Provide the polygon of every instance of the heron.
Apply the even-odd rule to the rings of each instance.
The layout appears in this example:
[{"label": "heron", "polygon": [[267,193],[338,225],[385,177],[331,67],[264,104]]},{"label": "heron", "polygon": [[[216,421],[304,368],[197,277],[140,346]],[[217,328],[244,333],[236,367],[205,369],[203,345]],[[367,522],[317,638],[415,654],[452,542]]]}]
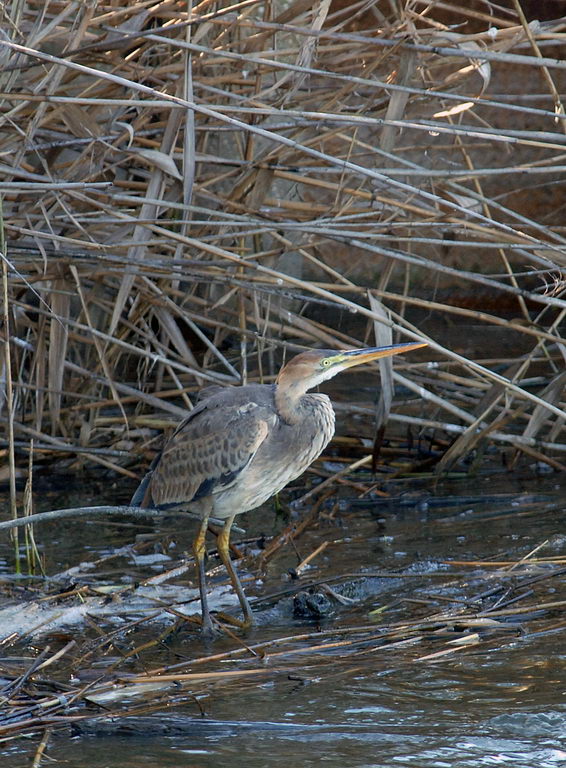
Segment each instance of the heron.
[{"label": "heron", "polygon": [[214,386],[202,390],[199,402],[177,427],[156,458],[132,499],[132,506],[155,508],[160,511],[186,511],[197,515],[201,522],[192,546],[197,565],[203,633],[213,635],[214,629],[208,607],[205,564],[206,550],[205,539],[211,516],[225,522],[217,536],[217,550],[238,598],[244,618],[240,625],[247,628],[253,624],[253,614],[230,556],[230,531],[236,516],[258,507],[303,473],[321,453],[334,435],[335,414],[329,397],[325,394],[308,392],[323,382],[352,367],[426,346],[422,341],[385,346],[337,351],[326,349],[307,350],[297,355],[283,366],[273,384],[251,384],[230,388]]}]

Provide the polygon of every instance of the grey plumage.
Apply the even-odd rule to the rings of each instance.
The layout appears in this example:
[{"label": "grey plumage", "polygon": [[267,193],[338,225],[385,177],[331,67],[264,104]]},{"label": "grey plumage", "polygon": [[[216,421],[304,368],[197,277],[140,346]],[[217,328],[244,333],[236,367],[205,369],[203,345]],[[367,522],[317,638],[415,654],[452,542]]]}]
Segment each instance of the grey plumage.
[{"label": "grey plumage", "polygon": [[315,394],[302,396],[300,404],[300,420],[293,424],[286,423],[278,413],[275,402],[275,386],[253,384],[248,386],[215,392],[201,401],[175,431],[165,446],[150,478],[148,492],[142,505],[165,509],[173,507],[198,508],[202,498],[212,497],[212,515],[223,519],[258,507],[302,473],[327,445],[334,432],[334,413],[328,396]]},{"label": "grey plumage", "polygon": [[335,419],[330,399],[325,395],[306,392],[348,367],[421,347],[423,343],[407,343],[387,347],[345,351],[317,350],[304,352],[292,359],[280,372],[274,385],[253,384],[237,388],[212,387],[202,391],[199,402],[168,440],[132,499],[132,505],[162,509],[185,509],[200,515],[201,525],[193,546],[199,569],[199,579],[204,631],[213,631],[206,601],[205,574],[205,538],[209,516],[226,520],[218,539],[218,551],[228,571],[244,612],[245,625],[252,624],[252,614],[229,555],[229,534],[235,516],[258,507],[300,475],[322,451],[333,436]]}]

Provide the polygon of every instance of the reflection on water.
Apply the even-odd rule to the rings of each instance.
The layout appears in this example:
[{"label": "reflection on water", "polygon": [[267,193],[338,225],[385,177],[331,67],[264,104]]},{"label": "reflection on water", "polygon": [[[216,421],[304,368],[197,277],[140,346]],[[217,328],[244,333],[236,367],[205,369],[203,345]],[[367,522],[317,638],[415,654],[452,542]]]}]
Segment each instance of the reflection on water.
[{"label": "reflection on water", "polygon": [[[47,757],[78,768],[145,766],[253,767],[282,766],[469,768],[506,765],[515,768],[552,768],[566,764],[566,730],[564,613],[559,604],[542,631],[511,615],[501,620],[509,623],[509,632],[499,634],[490,642],[447,657],[420,661],[416,659],[444,646],[447,638],[427,638],[427,647],[419,653],[379,646],[335,650],[323,659],[302,653],[264,658],[265,679],[214,686],[200,702],[205,716],[190,696],[162,712],[109,723],[85,723],[51,737]],[[429,574],[429,580],[345,578],[331,584],[348,599],[338,604],[322,628],[366,626],[373,610],[388,605],[387,622],[403,621],[409,611],[428,610],[433,599],[438,611],[458,600],[468,601],[489,586],[492,572],[484,567],[452,569],[447,580],[445,561],[517,561],[546,541],[538,555],[557,558],[565,555],[564,496],[555,476],[517,480],[504,476],[483,481],[446,483],[436,488],[408,489],[401,503],[345,507],[339,515],[308,531],[297,543],[303,557],[324,541],[332,542],[305,577],[315,581],[362,571],[393,570]],[[40,544],[51,572],[112,551],[134,537],[128,527],[116,524],[76,522],[71,540],[62,525]],[[259,625],[249,643],[317,630],[315,626],[293,618],[292,596],[262,603],[261,597],[290,587],[280,576],[297,562],[297,555],[286,549],[270,566],[263,582],[249,588],[256,597]],[[156,647],[142,659],[146,668],[203,656],[202,643],[190,633]],[[10,768],[29,765],[37,744],[20,739],[0,746]],[[543,599],[557,604],[566,599],[564,574],[544,580]],[[270,508],[242,522],[252,535],[274,532]],[[143,560],[130,562],[128,578],[143,574],[149,565]],[[524,574],[530,578],[557,566],[544,561]],[[237,642],[222,640],[211,651],[239,647]],[[437,501],[442,494],[459,495],[461,500]],[[154,568],[165,567],[158,559],[150,561]],[[64,540],[64,549],[53,544]]]}]

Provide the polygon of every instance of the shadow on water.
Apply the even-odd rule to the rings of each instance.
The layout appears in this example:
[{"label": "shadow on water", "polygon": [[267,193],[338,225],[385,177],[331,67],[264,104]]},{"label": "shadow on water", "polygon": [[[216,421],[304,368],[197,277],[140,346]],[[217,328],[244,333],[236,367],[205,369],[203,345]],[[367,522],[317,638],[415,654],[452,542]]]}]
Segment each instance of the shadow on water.
[{"label": "shadow on water", "polygon": [[[193,531],[174,520],[153,524],[97,520],[54,523],[35,530],[48,578],[14,579],[8,542],[0,548],[1,622],[0,684],[4,700],[0,722],[4,765],[29,766],[42,737],[51,729],[46,756],[76,767],[175,766],[418,766],[429,768],[507,765],[523,768],[549,768],[566,763],[565,645],[566,496],[557,475],[524,477],[494,474],[481,478],[447,481],[435,487],[425,481],[391,484],[392,499],[331,503],[292,545],[282,546],[262,570],[260,579],[253,578],[263,542],[287,524],[276,520],[271,506],[242,518],[247,557],[241,567],[259,624],[248,637],[227,635],[207,647],[183,616],[197,613],[192,566],[183,566]],[[212,558],[212,595],[219,607],[235,610],[233,598]],[[37,719],[27,733],[10,734],[9,727],[28,707]],[[27,679],[20,677],[43,652],[50,659],[59,649],[65,653]],[[49,700],[66,697],[57,717],[49,718]],[[47,508],[77,503],[68,497],[44,499]],[[323,545],[318,554],[296,577],[296,565]],[[151,673],[166,667],[178,677],[168,681]],[[81,504],[102,503],[85,497],[85,488],[78,489]],[[15,630],[26,634],[18,640],[8,637]]]}]

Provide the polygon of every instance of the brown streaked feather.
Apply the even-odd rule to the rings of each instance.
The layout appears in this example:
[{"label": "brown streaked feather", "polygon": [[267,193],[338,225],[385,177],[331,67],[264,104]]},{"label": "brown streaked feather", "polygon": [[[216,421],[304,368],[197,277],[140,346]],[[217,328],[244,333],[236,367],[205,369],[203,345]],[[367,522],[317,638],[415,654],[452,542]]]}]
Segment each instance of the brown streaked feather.
[{"label": "brown streaked feather", "polygon": [[333,435],[335,418],[331,403],[327,395],[306,393],[311,389],[347,368],[424,345],[419,342],[345,351],[335,353],[330,350],[307,351],[293,358],[279,373],[275,386],[253,384],[231,389],[214,387],[203,390],[198,404],[177,429],[154,464],[150,477],[144,479],[133,499],[145,505],[184,508],[201,515],[204,521],[209,513],[224,520],[258,507],[300,475],[321,452]]},{"label": "brown streaked feather", "polygon": [[335,416],[329,396],[307,392],[346,368],[420,347],[420,342],[337,352],[327,351],[308,351],[297,356],[280,371],[274,386],[253,384],[234,389],[221,390],[216,387],[204,390],[197,406],[176,430],[134,495],[133,503],[156,506],[163,510],[173,507],[200,515],[201,522],[193,547],[198,568],[203,630],[211,634],[212,626],[206,595],[205,538],[210,515],[225,520],[218,542],[218,550],[238,596],[244,615],[244,626],[250,626],[253,620],[250,607],[231,561],[228,548],[231,527],[236,515],[257,508],[299,476],[322,451],[334,434]]},{"label": "brown streaked feather", "polygon": [[[187,504],[230,488],[237,480],[240,474],[249,464],[266,437],[276,415],[264,406],[247,400],[243,402],[241,397],[226,397],[240,391],[223,390],[224,397],[217,393],[197,406],[175,432],[166,445],[153,471],[149,486],[150,495],[154,504],[159,507]],[[225,402],[233,399],[237,402]]]}]

